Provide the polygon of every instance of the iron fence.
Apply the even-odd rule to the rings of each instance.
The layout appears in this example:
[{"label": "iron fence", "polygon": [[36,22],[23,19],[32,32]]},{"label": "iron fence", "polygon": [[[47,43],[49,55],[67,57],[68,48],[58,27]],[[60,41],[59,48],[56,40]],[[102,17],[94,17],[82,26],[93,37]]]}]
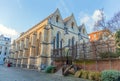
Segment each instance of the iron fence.
[{"label": "iron fence", "polygon": [[[98,61],[101,60],[107,59],[110,65],[110,67],[112,67],[111,60],[119,57],[117,56],[116,51],[116,45],[114,40],[112,39],[108,39],[110,40],[101,40],[90,42],[83,42],[85,41],[81,42],[75,42],[77,43],[73,45],[68,47],[69,48],[69,52],[66,52],[64,47],[62,48],[57,49],[53,49],[53,53],[52,57],[53,55],[53,60],[57,60],[66,61],[69,59],[69,61],[75,62],[73,61],[79,60],[77,61],[83,60],[83,62],[84,68],[83,66],[84,70],[86,66],[85,61],[86,60],[94,60],[96,63],[96,70],[98,70]],[[67,55],[65,54],[68,53]]]}]

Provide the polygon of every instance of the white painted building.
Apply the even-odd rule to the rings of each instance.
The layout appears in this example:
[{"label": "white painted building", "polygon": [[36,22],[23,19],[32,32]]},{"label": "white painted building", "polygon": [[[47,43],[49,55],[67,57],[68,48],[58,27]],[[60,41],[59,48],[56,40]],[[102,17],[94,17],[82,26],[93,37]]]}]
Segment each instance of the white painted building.
[{"label": "white painted building", "polygon": [[10,50],[11,38],[5,37],[4,35],[0,35],[0,64],[4,64],[5,59],[6,59],[9,54]]}]

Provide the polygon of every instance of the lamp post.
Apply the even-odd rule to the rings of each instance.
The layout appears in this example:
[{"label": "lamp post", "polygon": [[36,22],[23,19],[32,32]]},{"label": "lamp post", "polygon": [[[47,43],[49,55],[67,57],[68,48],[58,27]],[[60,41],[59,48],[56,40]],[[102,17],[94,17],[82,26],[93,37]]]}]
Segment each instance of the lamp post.
[{"label": "lamp post", "polygon": [[69,57],[68,59],[69,50],[70,50],[68,46],[64,46],[67,48],[65,48],[66,54],[66,62],[67,66],[69,63]]},{"label": "lamp post", "polygon": [[[74,57],[72,55],[71,58],[69,59],[69,52],[70,52],[70,50],[72,50],[72,49],[70,49],[69,45],[66,46],[64,46],[65,49],[65,52],[66,54],[65,57],[66,57],[66,63],[67,65],[72,64],[72,61]],[[70,60],[71,59],[71,60]]]}]

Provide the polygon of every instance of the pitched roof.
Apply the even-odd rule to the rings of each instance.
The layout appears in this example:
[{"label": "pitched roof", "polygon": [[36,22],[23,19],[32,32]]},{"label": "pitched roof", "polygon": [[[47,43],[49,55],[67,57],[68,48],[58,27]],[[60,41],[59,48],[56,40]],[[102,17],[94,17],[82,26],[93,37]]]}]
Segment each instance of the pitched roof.
[{"label": "pitched roof", "polygon": [[25,32],[24,33],[24,34],[29,31],[36,27],[36,26],[40,24],[46,20],[53,16],[54,13],[51,14],[47,17],[41,21],[37,24],[35,25]]},{"label": "pitched roof", "polygon": [[46,20],[52,17],[54,13],[55,13],[60,10],[58,9],[58,7],[55,11],[55,12],[54,12],[44,19],[34,26],[27,31],[25,32],[27,32],[32,29],[36,27],[36,26],[40,24]]},{"label": "pitched roof", "polygon": [[83,24],[79,26],[78,27],[79,31],[81,31],[81,30],[84,26],[84,24]]},{"label": "pitched roof", "polygon": [[70,16],[68,17],[67,17],[63,20],[64,22],[65,23],[71,19],[71,16]]}]

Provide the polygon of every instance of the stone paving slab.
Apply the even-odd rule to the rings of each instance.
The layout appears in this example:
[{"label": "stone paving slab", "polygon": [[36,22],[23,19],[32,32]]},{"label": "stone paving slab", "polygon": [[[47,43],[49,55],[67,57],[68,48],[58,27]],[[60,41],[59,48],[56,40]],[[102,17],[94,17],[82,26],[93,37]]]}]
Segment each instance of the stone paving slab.
[{"label": "stone paving slab", "polygon": [[3,66],[0,65],[0,81],[87,81],[89,80],[85,80],[78,78],[70,77],[58,76],[54,74],[49,74],[34,70],[23,69],[19,68],[11,67],[10,68]]}]

